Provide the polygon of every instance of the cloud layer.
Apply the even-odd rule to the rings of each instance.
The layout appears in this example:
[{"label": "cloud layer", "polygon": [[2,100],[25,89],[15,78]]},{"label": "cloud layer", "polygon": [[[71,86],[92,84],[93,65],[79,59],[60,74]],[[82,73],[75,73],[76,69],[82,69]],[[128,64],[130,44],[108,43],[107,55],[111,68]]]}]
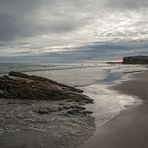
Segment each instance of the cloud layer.
[{"label": "cloud layer", "polygon": [[95,42],[108,42],[131,41],[148,40],[148,9],[147,11],[148,4],[148,0],[12,0],[0,0],[0,52],[1,56],[10,56],[20,54],[24,55],[40,53],[46,53],[54,51],[81,50],[77,47],[93,44]]}]

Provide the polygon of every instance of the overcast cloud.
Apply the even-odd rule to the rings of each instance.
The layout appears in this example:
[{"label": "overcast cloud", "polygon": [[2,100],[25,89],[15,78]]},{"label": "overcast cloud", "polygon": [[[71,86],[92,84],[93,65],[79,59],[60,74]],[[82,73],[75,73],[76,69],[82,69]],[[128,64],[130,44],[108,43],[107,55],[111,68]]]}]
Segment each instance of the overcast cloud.
[{"label": "overcast cloud", "polygon": [[58,51],[59,52],[63,51],[81,49],[78,47],[89,45],[95,42],[116,42],[135,41],[148,40],[148,0],[0,0],[0,52],[1,56],[10,56],[18,54],[26,55],[30,54],[54,52]]}]

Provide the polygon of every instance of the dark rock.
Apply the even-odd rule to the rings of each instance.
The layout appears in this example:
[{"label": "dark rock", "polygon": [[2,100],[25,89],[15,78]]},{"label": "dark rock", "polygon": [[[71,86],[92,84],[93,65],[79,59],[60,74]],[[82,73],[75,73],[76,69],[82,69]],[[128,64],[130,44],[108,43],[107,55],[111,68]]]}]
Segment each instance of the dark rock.
[{"label": "dark rock", "polygon": [[37,113],[40,114],[48,114],[49,112],[45,109],[40,109],[33,111]]},{"label": "dark rock", "polygon": [[4,91],[0,89],[0,95],[3,95],[4,93]]},{"label": "dark rock", "polygon": [[74,109],[85,110],[85,107],[81,106],[77,104],[66,104],[68,105],[64,105],[63,108],[67,110],[70,109]]},{"label": "dark rock", "polygon": [[34,112],[41,114],[48,114],[53,112],[57,112],[63,110],[63,108],[62,107],[58,107],[54,106],[56,107],[41,107],[37,109],[34,110]]},{"label": "dark rock", "polygon": [[148,64],[148,56],[133,56],[129,57],[124,57],[123,60],[123,64]]},{"label": "dark rock", "polygon": [[92,112],[90,111],[85,111],[85,108],[81,108],[81,106],[78,107],[69,109],[67,112],[67,114],[78,115],[78,114],[85,115],[92,114]]},{"label": "dark rock", "polygon": [[83,114],[82,111],[81,111],[78,109],[70,109],[72,110],[68,110],[67,113],[70,114],[75,115],[79,114]]},{"label": "dark rock", "polygon": [[18,120],[19,119],[23,119],[24,118],[23,115],[17,115]]},{"label": "dark rock", "polygon": [[84,114],[92,114],[94,112],[88,111],[83,111]]},{"label": "dark rock", "polygon": [[108,64],[122,64],[122,62],[105,62]]},{"label": "dark rock", "polygon": [[23,78],[30,78],[30,76],[23,73],[11,71],[10,73],[9,71],[9,76],[13,76]]},{"label": "dark rock", "polygon": [[53,85],[56,85],[62,87],[62,89],[66,91],[66,90],[70,90],[75,92],[82,93],[83,91],[79,89],[77,89],[73,87],[62,84],[49,79],[37,76],[32,75],[32,76],[27,75],[23,73],[11,71],[10,73],[9,71],[9,76],[13,76],[23,78],[25,78],[36,81],[40,81],[44,82],[42,81],[48,82]]},{"label": "dark rock", "polygon": [[[81,95],[82,91],[53,81],[48,79],[35,76],[30,76],[25,74],[14,72],[12,72],[7,76],[0,77],[0,94],[1,106],[0,115],[1,117],[0,122],[1,128],[0,126],[1,143],[5,145],[1,147],[10,147],[17,144],[17,147],[22,147],[22,145],[26,146],[30,146],[28,140],[32,143],[32,137],[34,142],[35,147],[41,146],[41,140],[45,143],[44,147],[63,148],[69,148],[76,147],[82,143],[82,141],[87,140],[94,133],[95,129],[94,117],[92,117],[88,114],[86,114],[85,110],[86,109],[82,106],[89,102],[93,102],[93,100],[86,96],[82,94]],[[18,138],[23,139],[23,142],[17,143],[19,142]],[[11,137],[9,135],[12,133]]]},{"label": "dark rock", "polygon": [[85,103],[86,104],[93,103],[93,99],[89,98],[89,97],[83,94],[78,93],[70,91],[65,91],[63,92],[63,96],[65,96],[65,97],[70,99],[68,99],[70,103],[71,102],[74,100],[76,102]]},{"label": "dark rock", "polygon": [[91,103],[94,101],[91,99],[82,93],[81,95],[82,91],[81,90],[71,87],[55,82],[46,78],[44,78],[36,76],[30,76],[22,73],[16,72],[10,72],[8,76],[4,76],[0,77],[0,98],[7,98],[24,99],[43,100],[68,100],[72,102],[87,103]]}]

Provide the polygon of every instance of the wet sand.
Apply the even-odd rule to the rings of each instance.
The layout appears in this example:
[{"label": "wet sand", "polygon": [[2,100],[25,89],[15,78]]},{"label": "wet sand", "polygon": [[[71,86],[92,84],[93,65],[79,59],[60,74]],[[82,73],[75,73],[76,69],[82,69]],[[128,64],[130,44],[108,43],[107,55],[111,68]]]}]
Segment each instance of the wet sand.
[{"label": "wet sand", "polygon": [[139,73],[132,75],[132,79],[121,83],[115,86],[111,87],[111,89],[118,90],[119,92],[138,97],[143,100],[142,104],[135,106],[128,107],[128,109],[112,120],[106,124],[100,127],[99,128],[96,134],[87,141],[81,146],[78,148],[148,148],[148,139],[147,141],[148,133],[148,71],[140,73]]}]

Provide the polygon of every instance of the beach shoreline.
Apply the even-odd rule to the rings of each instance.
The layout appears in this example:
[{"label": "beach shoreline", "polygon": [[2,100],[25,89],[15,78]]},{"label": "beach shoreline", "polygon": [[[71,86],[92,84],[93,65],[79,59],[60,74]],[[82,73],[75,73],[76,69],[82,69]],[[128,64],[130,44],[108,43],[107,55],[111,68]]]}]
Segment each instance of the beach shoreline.
[{"label": "beach shoreline", "polygon": [[[91,147],[98,148],[98,142],[99,142],[98,137],[100,138],[103,135],[99,135],[101,128],[103,132],[107,130],[107,132],[112,132],[112,130],[108,130],[106,126],[112,126],[112,123],[117,122],[117,124],[121,122],[115,120],[122,118],[123,114],[126,118],[129,115],[124,115],[129,112],[133,109],[138,108],[133,105],[126,110],[126,105],[134,104],[135,96],[131,97],[132,93],[125,93],[123,89],[125,87],[121,86],[121,90],[117,90],[121,84],[122,85],[127,82],[133,81],[133,77],[135,77],[141,81],[140,78],[145,81],[144,76],[138,75],[143,73],[137,73],[134,68],[127,67],[128,73],[123,72],[127,70],[122,67],[116,67],[112,68],[111,67],[111,71],[107,70],[106,77],[102,76],[102,72],[98,76],[98,70],[95,69],[95,76],[96,80],[99,76],[99,80],[94,82],[90,85],[83,85],[79,88],[76,87],[76,89],[80,89],[84,91],[83,95],[86,95],[95,100],[98,99],[96,103],[92,104],[92,106],[95,105],[98,109],[99,116],[98,117],[99,124],[95,126],[96,121],[95,116],[90,116],[90,118],[86,117],[89,121],[85,120],[81,121],[82,117],[77,120],[80,124],[79,128],[82,132],[83,135],[75,128],[68,123],[74,123],[72,124],[77,125],[73,121],[71,122],[71,118],[67,117],[63,119],[59,118],[61,114],[57,119],[58,126],[50,122],[50,125],[55,125],[58,129],[50,131],[50,134],[43,130],[37,130],[37,128],[32,128],[32,130],[27,130],[23,131],[23,130],[17,132],[7,133],[0,137],[0,147],[11,147],[20,148],[20,146],[25,148],[30,147],[34,148],[35,147],[45,147],[45,148],[49,146],[54,148],[61,147],[71,147],[75,146],[75,147],[79,146],[85,148],[89,148]],[[60,78],[56,74],[57,81],[64,83],[65,82],[74,82],[75,85],[79,81],[73,81],[73,73],[67,73],[71,75],[71,79],[69,81],[66,79]],[[99,144],[105,144],[106,136],[105,134],[101,141],[105,140]],[[65,132],[66,127],[67,123],[69,128],[70,134]],[[9,107],[13,105],[11,100],[8,101]],[[88,75],[84,75],[86,80],[88,81]],[[93,110],[89,110],[85,105],[87,111],[93,112]],[[22,116],[18,116],[19,120],[22,120]],[[72,141],[69,141],[70,137],[72,137]],[[64,142],[60,142],[61,137]],[[51,137],[52,134],[56,136],[51,138]],[[33,125],[34,127],[34,122],[30,121]],[[60,137],[61,133],[65,135]],[[102,148],[103,148],[103,145],[99,145]],[[79,74],[79,73],[78,71],[74,72]],[[133,86],[128,84],[131,88]],[[26,135],[33,135],[31,137]],[[61,119],[59,124],[58,120]],[[65,72],[63,77],[65,78]],[[51,118],[54,118],[53,114]],[[120,127],[116,129],[120,130]],[[58,130],[58,133],[54,132]],[[18,144],[17,141],[21,141]],[[104,148],[108,148],[105,145]],[[65,129],[63,129],[63,124],[64,126]],[[119,91],[121,92],[121,96],[119,92]],[[124,98],[127,96],[126,100]],[[117,135],[116,133],[112,135]],[[84,141],[84,145],[81,145],[83,143]],[[81,70],[80,73],[83,73]],[[117,127],[111,128],[114,129]],[[96,127],[97,131],[95,132]],[[113,148],[116,148],[114,145]],[[104,111],[101,109],[105,109]],[[123,121],[123,119],[120,120]],[[76,133],[73,132],[76,131]],[[49,71],[48,74],[49,76]],[[121,100],[121,105],[120,103]],[[87,124],[84,123],[89,123]],[[84,124],[84,129],[83,127]]]},{"label": "beach shoreline", "polygon": [[99,148],[97,147],[106,148],[136,148],[147,148],[148,146],[147,140],[148,134],[148,99],[147,101],[148,95],[147,89],[148,85],[148,81],[147,77],[148,71],[144,71],[144,72],[137,73],[130,75],[129,79],[111,87],[110,88],[110,89],[118,91],[119,93],[126,94],[132,96],[133,96],[142,100],[142,103],[138,105],[133,105],[127,108],[127,110],[126,110],[116,117],[100,127],[99,126],[98,132],[81,146],[78,148]]}]

